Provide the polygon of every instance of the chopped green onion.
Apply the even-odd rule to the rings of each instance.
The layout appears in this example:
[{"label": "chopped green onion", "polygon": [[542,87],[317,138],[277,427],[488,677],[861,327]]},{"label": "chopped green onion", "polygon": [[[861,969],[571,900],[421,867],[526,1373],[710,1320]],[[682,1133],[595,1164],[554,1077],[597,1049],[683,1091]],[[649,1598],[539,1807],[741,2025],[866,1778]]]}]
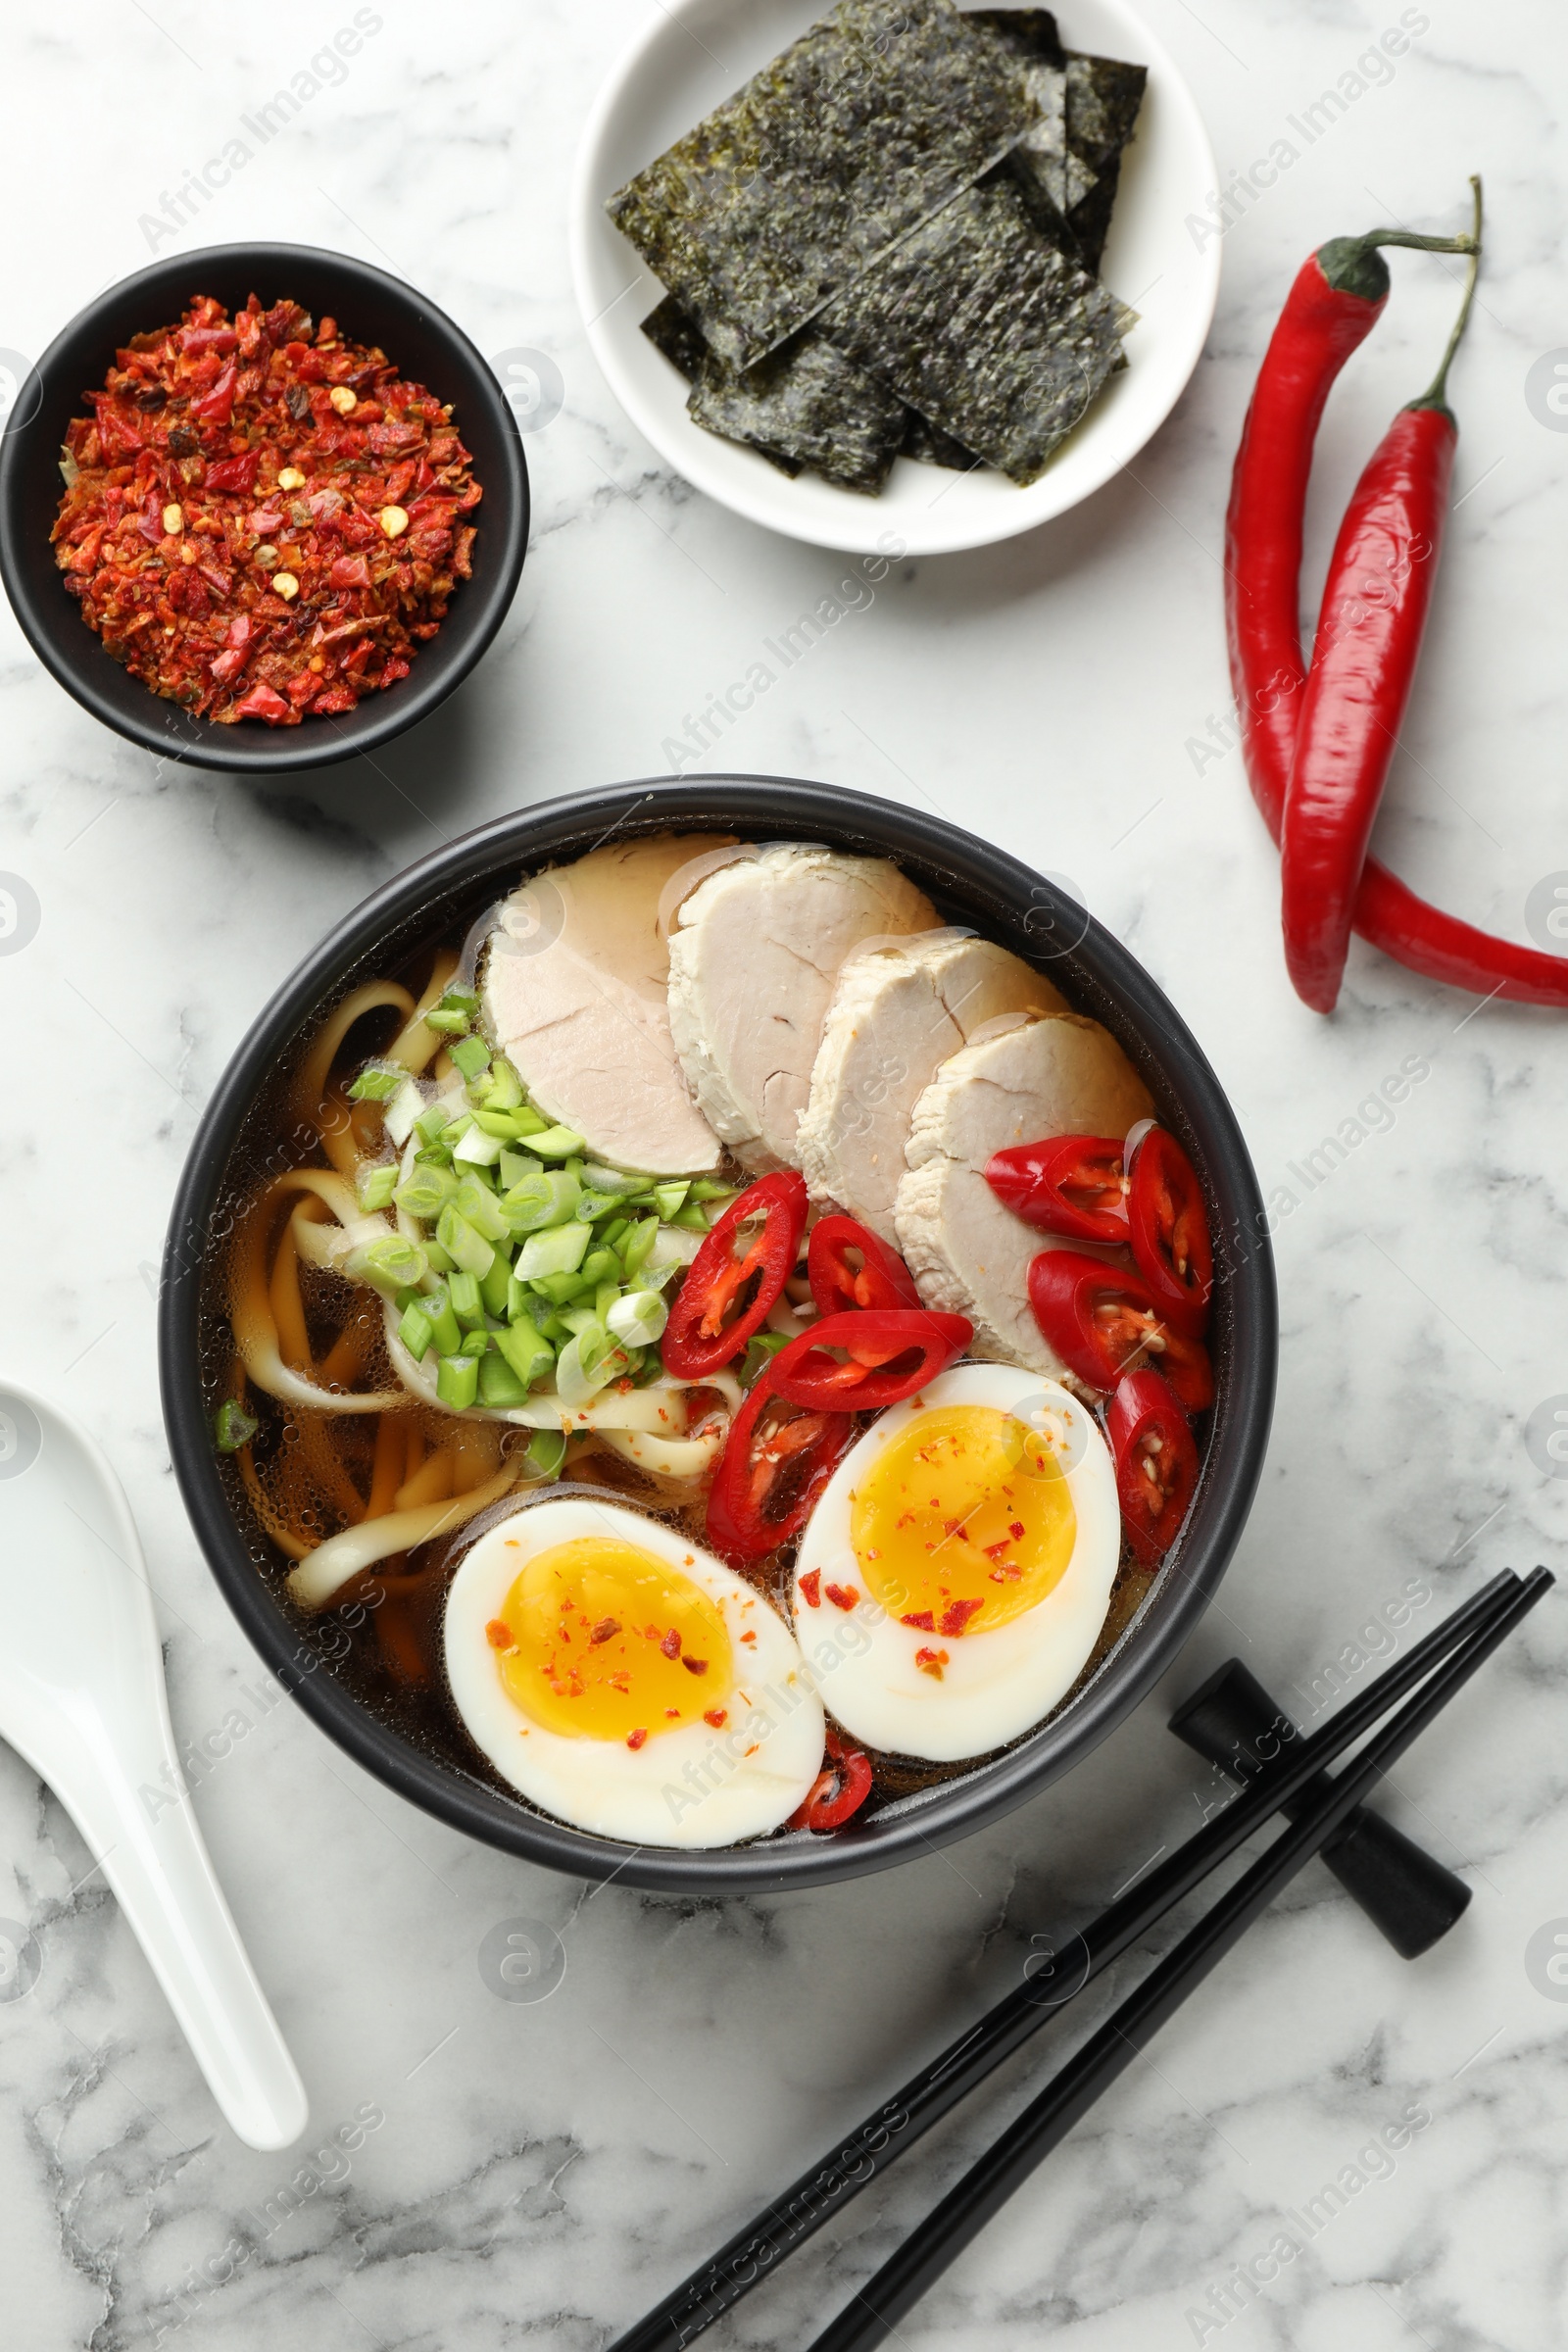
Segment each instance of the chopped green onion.
[{"label": "chopped green onion", "polygon": [[621,1216],[602,1230],[599,1237],[601,1246],[614,1250],[631,1228],[631,1221]]},{"label": "chopped green onion", "polygon": [[499,1164],[500,1181],[504,1190],[514,1187],[528,1175],[540,1172],[543,1163],[534,1156],[503,1148]]},{"label": "chopped green onion", "polygon": [[519,1140],[514,1111],[497,1111],[487,1103],[474,1111],[475,1124],[485,1134],[504,1144]]},{"label": "chopped green onion", "polygon": [[[581,1197],[581,1205],[578,1212],[584,1218],[591,1221],[599,1219],[613,1211],[618,1211],[622,1204],[619,1196],[606,1194],[594,1188],[584,1188]],[[627,1221],[623,1216],[618,1216],[617,1223],[624,1226]]]},{"label": "chopped green onion", "polygon": [[531,1149],[545,1159],[564,1159],[581,1152],[584,1139],[573,1130],[561,1126],[553,1126],[542,1131],[529,1134]]},{"label": "chopped green onion", "polygon": [[462,1324],[468,1325],[481,1323],[485,1316],[477,1279],[471,1272],[458,1270],[448,1279],[448,1292],[454,1311]]},{"label": "chopped green onion", "polygon": [[497,1057],[492,1067],[490,1092],[487,1098],[486,1107],[494,1112],[514,1111],[521,1107],[525,1099],[523,1085],[517,1072],[510,1060],[503,1055]]},{"label": "chopped green onion", "polygon": [[559,1319],[570,1337],[580,1337],[585,1333],[601,1331],[603,1322],[595,1306],[585,1302],[580,1305],[567,1305],[561,1309]]},{"label": "chopped green onion", "polygon": [[619,1300],[621,1294],[618,1278],[612,1277],[601,1280],[597,1285],[595,1295],[596,1310],[601,1320],[606,1320],[611,1308]]},{"label": "chopped green onion", "polygon": [[442,1006],[465,1011],[470,1014],[478,1012],[479,997],[475,989],[455,980],[444,990],[441,1002]]},{"label": "chopped green onion", "polygon": [[573,1336],[562,1349],[556,1363],[556,1389],[563,1404],[569,1412],[585,1404],[619,1372],[626,1360],[604,1330],[597,1322],[593,1328]]},{"label": "chopped green onion", "polygon": [[416,1362],[421,1361],[434,1343],[434,1326],[431,1314],[423,1303],[412,1303],[405,1309],[398,1327],[398,1337],[404,1347]]},{"label": "chopped green onion", "polygon": [[484,1131],[475,1124],[470,1125],[454,1146],[453,1156],[455,1163],[493,1164],[499,1160],[502,1145],[500,1140]]},{"label": "chopped green onion", "polygon": [[527,1400],[527,1387],[502,1354],[490,1349],[480,1360],[478,1372],[478,1400],[491,1410],[506,1411],[521,1406]]},{"label": "chopped green onion", "polygon": [[347,1090],[350,1099],[359,1102],[387,1102],[399,1092],[410,1074],[402,1065],[370,1063],[363,1069]]},{"label": "chopped green onion", "polygon": [[576,1272],[580,1269],[591,1239],[591,1228],[579,1222],[572,1222],[532,1234],[523,1244],[515,1264],[518,1279],[530,1280],[545,1276]]},{"label": "chopped green onion", "polygon": [[422,1244],[430,1271],[436,1274],[449,1274],[453,1269],[455,1262],[448,1251],[441,1248],[439,1244],[427,1236]]},{"label": "chopped green onion", "polygon": [[466,1080],[472,1080],[489,1067],[491,1054],[481,1038],[471,1036],[459,1039],[450,1049],[451,1060]]},{"label": "chopped green onion", "polygon": [[383,1126],[388,1139],[400,1152],[406,1144],[424,1108],[424,1098],[418,1083],[411,1076],[406,1076],[400,1089],[383,1107]]},{"label": "chopped green onion", "polygon": [[710,1214],[703,1205],[693,1202],[679,1208],[668,1221],[677,1228],[706,1233],[710,1227]]},{"label": "chopped green onion", "polygon": [[451,1114],[441,1103],[433,1103],[416,1120],[414,1129],[426,1144],[433,1144],[449,1123]]},{"label": "chopped green onion", "polygon": [[547,1371],[554,1360],[554,1351],[548,1340],[529,1322],[493,1333],[495,1348],[526,1390],[531,1383]]},{"label": "chopped green onion", "polygon": [[533,1475],[551,1479],[558,1474],[564,1461],[566,1447],[566,1438],[564,1432],[559,1430],[549,1431],[541,1430],[534,1433],[527,1448],[525,1458]]},{"label": "chopped green onion", "polygon": [[449,1253],[457,1266],[479,1278],[488,1273],[495,1257],[493,1246],[469,1224],[450,1202],[441,1212],[437,1228],[437,1242]]},{"label": "chopped green onion", "polygon": [[433,1340],[438,1356],[456,1355],[463,1350],[464,1337],[446,1288],[440,1287],[425,1294],[421,1301],[425,1312],[430,1317]]},{"label": "chopped green onion", "polygon": [[689,1186],[688,1200],[695,1202],[726,1201],[735,1197],[736,1188],[721,1181],[710,1179],[697,1179]]},{"label": "chopped green onion", "polygon": [[214,1422],[216,1442],[220,1450],[228,1453],[237,1452],[253,1439],[260,1426],[259,1421],[246,1413],[236,1399],[231,1398],[224,1401],[217,1411]]},{"label": "chopped green onion", "polygon": [[405,1213],[422,1222],[433,1222],[438,1218],[441,1210],[457,1192],[458,1180],[449,1170],[417,1159],[409,1177],[395,1189],[392,1198]]},{"label": "chopped green onion", "polygon": [[509,1222],[495,1195],[479,1176],[468,1173],[458,1185],[453,1204],[461,1215],[489,1241],[497,1242],[507,1239],[509,1232]]},{"label": "chopped green onion", "polygon": [[456,1411],[467,1410],[476,1400],[478,1378],[478,1360],[473,1356],[460,1354],[441,1358],[437,1373],[437,1395],[441,1403]]},{"label": "chopped green onion", "polygon": [[656,1185],[653,1189],[653,1195],[661,1215],[666,1222],[673,1220],[685,1201],[689,1187],[688,1181]]},{"label": "chopped green onion", "polygon": [[398,1168],[394,1161],[372,1164],[362,1162],[357,1172],[357,1192],[360,1207],[367,1213],[374,1213],[387,1207],[392,1201],[398,1183]]},{"label": "chopped green onion", "polygon": [[526,1176],[505,1194],[500,1204],[512,1234],[518,1237],[576,1219],[581,1191],[575,1178],[564,1170],[546,1171],[542,1169]]},{"label": "chopped green onion", "polygon": [[624,1199],[647,1189],[648,1180],[645,1176],[624,1173],[591,1161],[586,1163],[583,1171],[584,1181],[600,1192],[616,1195]]},{"label": "chopped green onion", "polygon": [[753,1335],[746,1348],[738,1369],[743,1388],[750,1390],[773,1356],[789,1344],[789,1335],[763,1331]]},{"label": "chopped green onion", "polygon": [[499,1319],[506,1316],[513,1276],[511,1260],[506,1248],[498,1248],[492,1267],[480,1284],[481,1296],[489,1314]]},{"label": "chopped green onion", "polygon": [[350,1279],[369,1285],[390,1296],[400,1289],[416,1287],[423,1281],[428,1265],[426,1254],[419,1245],[394,1233],[352,1250],[344,1261],[343,1270]]},{"label": "chopped green onion", "polygon": [[655,1217],[638,1221],[619,1250],[619,1253],[627,1278],[633,1277],[644,1264],[658,1237],[660,1226],[659,1218]]},{"label": "chopped green onion", "polygon": [[462,1035],[471,1027],[468,1013],[456,1009],[438,1005],[423,1016],[426,1026],[441,1035]]},{"label": "chopped green onion", "polygon": [[485,1351],[489,1348],[493,1335],[484,1326],[480,1325],[465,1329],[463,1347],[461,1352],[473,1355],[482,1361]]},{"label": "chopped green onion", "polygon": [[521,1104],[511,1114],[514,1121],[516,1134],[522,1139],[550,1130],[553,1123],[527,1102]]},{"label": "chopped green onion", "polygon": [[596,1247],[590,1250],[578,1269],[585,1280],[596,1285],[613,1279],[618,1289],[620,1270],[619,1261],[614,1252],[605,1249]]},{"label": "chopped green onion", "polygon": [[536,1292],[557,1306],[580,1296],[590,1287],[578,1273],[549,1274],[533,1278],[533,1286]]},{"label": "chopped green onion", "polygon": [[667,1320],[667,1306],[658,1292],[641,1291],[625,1295],[610,1307],[605,1318],[609,1332],[625,1345],[638,1348],[652,1345],[662,1337]]}]

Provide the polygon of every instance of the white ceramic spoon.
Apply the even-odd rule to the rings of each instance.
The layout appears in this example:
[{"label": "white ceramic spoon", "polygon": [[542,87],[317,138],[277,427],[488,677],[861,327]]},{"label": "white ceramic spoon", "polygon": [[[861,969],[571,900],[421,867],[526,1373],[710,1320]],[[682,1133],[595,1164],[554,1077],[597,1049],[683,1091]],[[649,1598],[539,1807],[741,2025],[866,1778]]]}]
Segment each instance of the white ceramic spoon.
[{"label": "white ceramic spoon", "polygon": [[11,1382],[0,1382],[0,1733],[52,1788],[77,1825],[142,1946],[225,2119],[256,2149],[285,2148],[304,2132],[309,2111],[301,2080],[240,1940],[187,1801],[150,1805],[146,1792],[180,1788],[158,1633],[137,1532],[120,1483],[98,1446],[72,1419],[45,1398]]}]

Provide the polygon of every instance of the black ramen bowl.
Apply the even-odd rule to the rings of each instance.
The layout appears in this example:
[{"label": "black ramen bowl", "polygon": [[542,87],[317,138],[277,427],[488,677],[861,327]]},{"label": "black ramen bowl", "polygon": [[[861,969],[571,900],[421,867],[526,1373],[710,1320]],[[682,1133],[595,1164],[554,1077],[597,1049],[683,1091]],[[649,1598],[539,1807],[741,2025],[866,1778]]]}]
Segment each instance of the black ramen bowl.
[{"label": "black ramen bowl", "polygon": [[[218,1085],[181,1177],[165,1254],[159,1317],[163,1401],[175,1474],[212,1572],[258,1651],[322,1730],[393,1790],[474,1838],[572,1875],[692,1893],[789,1888],[881,1870],[982,1828],[1069,1770],[1138,1706],[1197,1624],[1232,1557],[1261,1474],[1278,1362],[1276,1298],[1260,1195],[1239,1127],[1206,1058],[1166,998],[1115,939],[1018,859],[946,823],[907,808],[815,784],[774,778],[708,776],[637,783],[558,801],[499,819],[416,863],[351,912],[266,1007]],[[528,871],[586,853],[613,831],[637,834],[671,828],[727,829],[758,839],[799,838],[896,860],[950,920],[967,923],[1044,968],[1072,1002],[1115,1034],[1198,1167],[1215,1223],[1216,1286],[1211,1339],[1218,1392],[1199,1488],[1183,1536],[1124,1630],[1080,1687],[1038,1731],[959,1776],[894,1801],[832,1837],[803,1836],[710,1851],[635,1848],[565,1826],[419,1741],[355,1690],[343,1669],[350,1641],[331,1609],[308,1619],[283,1598],[276,1559],[251,1520],[237,1480],[214,1449],[211,1414],[225,1394],[231,1350],[221,1344],[222,1262],[239,1202],[275,1138],[276,1080],[327,1008],[362,981],[396,968],[424,941],[464,927]]]},{"label": "black ramen bowl", "polygon": [[[155,754],[200,766],[265,775],[332,763],[373,750],[433,710],[472,669],[494,637],[513,600],[526,552],[529,516],[528,478],[516,417],[493,370],[461,329],[426,298],[387,273],[340,253],[290,245],[255,243],[222,246],[164,259],[97,296],[57,338],[20,386],[0,447],[0,574],[24,634],[47,670],[97,719]],[[172,323],[198,294],[214,296],[232,313],[254,292],[266,303],[295,299],[318,317],[332,314],[350,339],[382,348],[400,372],[450,405],[482,490],[470,578],[459,583],[437,635],[419,648],[406,680],[367,696],[350,711],[276,729],[254,719],[222,725],[192,714],[134,679],[107,651],[65,587],[49,541],[64,488],[58,463],[69,422],[85,412],[84,392],[101,386],[116,352],[137,334]]]}]

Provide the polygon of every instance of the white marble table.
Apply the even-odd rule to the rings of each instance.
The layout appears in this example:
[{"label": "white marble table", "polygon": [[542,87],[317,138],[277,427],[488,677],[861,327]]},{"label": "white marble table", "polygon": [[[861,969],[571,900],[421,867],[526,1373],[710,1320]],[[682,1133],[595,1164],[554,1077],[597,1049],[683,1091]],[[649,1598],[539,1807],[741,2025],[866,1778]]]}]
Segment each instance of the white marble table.
[{"label": "white marble table", "polygon": [[[1526,1428],[1564,1371],[1563,1032],[1555,1019],[1429,988],[1358,947],[1332,1025],[1296,1004],[1278,952],[1276,867],[1230,748],[1218,568],[1224,483],[1253,368],[1290,275],[1313,244],[1387,217],[1453,218],[1470,169],[1486,172],[1493,228],[1480,308],[1456,375],[1459,502],[1418,699],[1378,843],[1431,896],[1521,937],[1531,887],[1568,862],[1562,808],[1565,421],[1525,394],[1530,367],[1567,338],[1568,64],[1548,0],[1433,0],[1391,79],[1367,83],[1356,63],[1399,10],[1286,0],[1149,0],[1205,111],[1227,178],[1285,141],[1298,150],[1228,229],[1220,315],[1189,395],[1127,478],[1029,540],[895,573],[700,763],[816,776],[943,809],[1066,874],[1168,990],[1218,1065],[1280,1217],[1283,1350],[1276,1433],[1259,1500],[1220,1602],[1158,1696],[1073,1777],[991,1833],[896,1874],[787,1900],[692,1904],[559,1881],[470,1844],[401,1804],[269,1694],[187,1532],[169,1470],[154,1382],[153,1272],[175,1176],[205,1096],[261,1001],[334,917],[408,858],[502,808],[669,764],[662,746],[840,572],[833,558],[762,536],[699,500],[629,434],[587,357],[567,285],[563,206],[576,133],[599,78],[650,0],[359,10],[363,45],[333,87],[309,63],[353,11],[85,5],[7,15],[3,344],[33,354],[99,286],[160,254],[250,234],[343,246],[425,285],[491,353],[532,348],[559,365],[565,405],[532,440],[535,543],[509,625],[466,691],[384,760],[263,789],[159,767],[77,711],[0,613],[0,866],[37,894],[37,936],[0,960],[5,1361],[79,1411],[120,1466],[154,1562],[176,1721],[187,1737],[248,1719],[193,1800],[312,2093],[313,2135],[290,2157],[256,2156],[227,2134],[74,1827],[14,1755],[0,1750],[0,1914],[32,1931],[41,1970],[0,2012],[0,2337],[9,2352],[251,2348],[591,2352],[1016,1974],[1033,1936],[1078,1919],[1197,1820],[1213,1783],[1161,1729],[1170,1701],[1232,1649],[1288,1693],[1391,1643],[1378,1613],[1416,1584],[1415,1631],[1498,1566],[1556,1557],[1568,1487]],[[1390,1811],[1473,1879],[1470,1915],[1423,1963],[1400,1964],[1315,1867],[900,2332],[930,2352],[1152,2352],[1184,2345],[1542,2352],[1561,2341],[1568,2167],[1561,2004],[1540,1931],[1568,1924],[1561,1690],[1564,1606],[1554,1598],[1400,1770]],[[1040,2057],[953,2124],[710,2340],[800,2347],[1020,2099]],[[1454,298],[1443,265],[1396,259],[1394,311],[1336,397],[1324,435],[1309,552],[1319,571],[1348,483],[1391,412],[1427,381]],[[564,1937],[566,1978],[543,2005],[498,1999],[479,1968],[484,1938],[521,1917]],[[234,138],[253,150],[179,228],[144,221]],[[321,83],[264,144],[239,126],[299,72]],[[1267,2250],[1329,2181],[1345,2202],[1283,2266]],[[1346,74],[1366,84],[1310,145],[1286,126]],[[1367,1130],[1355,1109],[1399,1068],[1423,1072],[1393,1119]],[[1296,1174],[1332,1134],[1352,1145],[1325,1182]],[[1419,2116],[1396,2156],[1356,2161],[1393,2125]]]}]

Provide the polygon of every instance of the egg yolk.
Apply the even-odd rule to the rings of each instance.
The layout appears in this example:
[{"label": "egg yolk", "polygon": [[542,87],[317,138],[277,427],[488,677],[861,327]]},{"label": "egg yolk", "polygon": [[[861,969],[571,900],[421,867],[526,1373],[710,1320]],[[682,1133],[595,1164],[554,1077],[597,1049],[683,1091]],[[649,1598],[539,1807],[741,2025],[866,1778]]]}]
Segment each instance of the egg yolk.
[{"label": "egg yolk", "polygon": [[851,1499],[851,1544],[870,1593],[894,1617],[920,1630],[951,1636],[983,1632],[1004,1624],[1038,1604],[1061,1579],[1073,1555],[1077,1520],[1069,1485],[1047,1444],[1020,1419],[990,1406],[968,1405],[935,1409],[917,1416],[884,1446]]},{"label": "egg yolk", "polygon": [[618,1537],[583,1537],[537,1552],[525,1562],[487,1630],[504,1689],[527,1720],[560,1735],[641,1745],[648,1740],[701,1718],[729,1695],[733,1677],[730,1640],[721,1612],[710,1594],[666,1560]]}]

